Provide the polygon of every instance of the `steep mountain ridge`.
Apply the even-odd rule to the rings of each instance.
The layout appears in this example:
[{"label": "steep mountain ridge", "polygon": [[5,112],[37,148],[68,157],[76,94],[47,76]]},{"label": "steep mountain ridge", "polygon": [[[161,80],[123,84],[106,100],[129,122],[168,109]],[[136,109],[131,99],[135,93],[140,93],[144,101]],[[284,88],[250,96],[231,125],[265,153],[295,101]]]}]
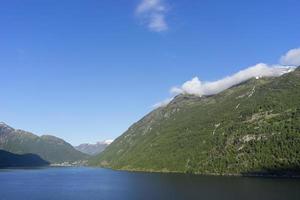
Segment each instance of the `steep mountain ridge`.
[{"label": "steep mountain ridge", "polygon": [[87,155],[80,152],[73,148],[73,146],[61,139],[50,135],[45,135],[40,137],[32,133],[21,130],[15,129],[9,126],[2,122],[0,125],[0,149],[1,149],[17,154],[25,154],[30,153],[39,155],[42,158],[52,163],[71,162],[79,160],[84,160],[88,158]]},{"label": "steep mountain ridge", "polygon": [[199,97],[190,95],[179,95],[165,107],[161,107],[151,112],[138,122],[133,125],[121,136],[112,143],[102,154],[91,160],[90,164],[117,169],[149,171],[161,171],[184,172],[207,174],[229,174],[256,173],[269,173],[279,169],[276,173],[285,173],[299,168],[300,164],[300,83],[300,71],[298,67],[295,71],[276,78],[264,78],[252,79],[228,89],[216,95]]}]

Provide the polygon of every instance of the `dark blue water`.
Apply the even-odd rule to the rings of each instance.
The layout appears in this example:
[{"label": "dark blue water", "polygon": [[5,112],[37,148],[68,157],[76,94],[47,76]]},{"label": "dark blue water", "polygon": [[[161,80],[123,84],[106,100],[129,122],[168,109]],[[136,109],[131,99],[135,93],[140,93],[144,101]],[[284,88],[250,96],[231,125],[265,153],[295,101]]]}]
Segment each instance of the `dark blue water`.
[{"label": "dark blue water", "polygon": [[197,176],[189,175],[167,174],[135,173],[115,171],[103,169],[91,168],[45,168],[41,169],[34,169],[0,170],[0,200],[50,200],[54,199],[73,200],[100,200],[111,199],[130,200],[134,199],[141,200],[171,199],[173,200],[182,199],[217,200],[221,199],[228,200],[260,200],[300,200],[300,179],[283,179],[261,178],[225,177]]}]

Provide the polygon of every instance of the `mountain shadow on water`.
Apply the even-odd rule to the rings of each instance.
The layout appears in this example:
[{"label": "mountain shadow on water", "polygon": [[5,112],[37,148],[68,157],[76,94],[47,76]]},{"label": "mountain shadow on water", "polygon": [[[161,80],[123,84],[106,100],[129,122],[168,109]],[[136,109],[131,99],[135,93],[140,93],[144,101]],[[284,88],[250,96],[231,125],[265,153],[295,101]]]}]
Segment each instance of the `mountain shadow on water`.
[{"label": "mountain shadow on water", "polygon": [[21,155],[15,154],[2,150],[0,150],[0,168],[15,167],[38,167],[50,165],[48,164],[50,163],[44,160],[39,156],[34,154],[25,154]]},{"label": "mountain shadow on water", "polygon": [[261,176],[278,177],[300,177],[300,166],[284,166],[280,167],[274,167],[264,168],[261,170],[254,171],[250,171],[242,173],[241,172],[242,176]]}]

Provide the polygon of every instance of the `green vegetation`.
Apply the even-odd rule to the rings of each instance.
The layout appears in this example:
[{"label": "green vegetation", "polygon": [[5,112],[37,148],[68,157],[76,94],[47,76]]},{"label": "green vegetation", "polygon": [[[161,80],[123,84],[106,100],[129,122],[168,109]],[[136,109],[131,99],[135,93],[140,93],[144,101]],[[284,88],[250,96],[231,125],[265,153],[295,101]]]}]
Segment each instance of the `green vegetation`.
[{"label": "green vegetation", "polygon": [[252,79],[244,83],[231,88],[217,95],[202,97],[187,95],[179,95],[166,107],[156,109],[131,127],[101,154],[90,160],[91,165],[128,170],[183,172],[189,173],[210,174],[281,173],[299,172],[300,162],[300,72],[299,68],[293,72],[277,78],[270,78]]},{"label": "green vegetation", "polygon": [[49,162],[46,161],[42,159],[38,156],[33,154],[27,154],[21,155],[13,154],[9,152],[1,150],[0,151],[0,168],[13,167],[36,167],[49,165]]},{"label": "green vegetation", "polygon": [[73,162],[73,161],[84,160],[88,158],[88,156],[78,151],[72,146],[68,143],[61,139],[53,136],[43,136],[39,137],[31,133],[20,130],[14,129],[3,123],[0,123],[0,149],[11,152],[17,154],[25,154],[30,153],[39,155],[43,159],[52,163]]}]

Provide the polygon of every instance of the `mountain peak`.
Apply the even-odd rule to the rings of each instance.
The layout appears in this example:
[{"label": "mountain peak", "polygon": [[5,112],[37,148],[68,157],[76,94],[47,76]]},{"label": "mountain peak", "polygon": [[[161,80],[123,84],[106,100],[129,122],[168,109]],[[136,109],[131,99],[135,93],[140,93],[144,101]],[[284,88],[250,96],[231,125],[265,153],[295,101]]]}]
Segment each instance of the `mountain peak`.
[{"label": "mountain peak", "polygon": [[105,144],[109,145],[115,140],[106,140],[102,142]]},{"label": "mountain peak", "polygon": [[195,95],[189,94],[180,94],[176,96],[175,96],[173,100],[168,104],[172,105],[177,104],[183,101],[199,101],[201,99],[205,98],[205,96],[200,97]]},{"label": "mountain peak", "polygon": [[32,133],[22,130],[18,129],[14,129],[2,122],[0,125],[0,148],[7,151],[14,153],[20,154],[33,153],[38,155],[42,158],[48,161],[53,163],[70,162],[86,159],[87,155],[83,154],[75,149],[68,143],[61,139],[54,136],[46,135],[40,137]]},{"label": "mountain peak", "polygon": [[84,153],[91,155],[95,155],[100,153],[105,150],[106,147],[110,145],[113,141],[114,140],[106,140],[98,142],[95,144],[87,144],[89,143],[82,144],[78,146],[74,147],[78,150]]},{"label": "mountain peak", "polygon": [[0,128],[6,130],[4,129],[11,131],[16,130],[5,123],[4,122],[0,122]]},{"label": "mountain peak", "polygon": [[6,123],[2,122],[0,122],[0,126],[8,126]]}]

